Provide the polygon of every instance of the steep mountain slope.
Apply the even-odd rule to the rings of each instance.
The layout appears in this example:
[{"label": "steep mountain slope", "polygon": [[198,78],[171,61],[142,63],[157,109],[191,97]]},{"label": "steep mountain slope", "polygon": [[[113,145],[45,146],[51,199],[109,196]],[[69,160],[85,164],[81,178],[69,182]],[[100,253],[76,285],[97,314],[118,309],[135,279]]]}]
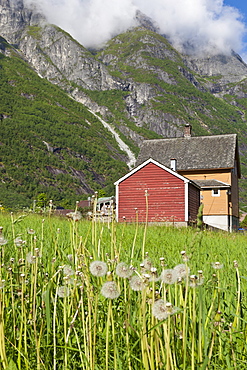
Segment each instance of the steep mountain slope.
[{"label": "steep mountain slope", "polygon": [[0,144],[0,161],[1,180],[0,187],[1,201],[4,205],[14,207],[30,206],[31,200],[36,198],[39,193],[46,193],[48,198],[60,205],[75,204],[75,200],[102,188],[109,192],[113,192],[113,182],[118,178],[119,174],[124,174],[128,169],[126,164],[127,158],[109,131],[102,124],[99,120],[82,105],[69,98],[60,88],[41,78],[35,73],[13,48],[0,38],[0,84],[1,88],[0,111],[0,127],[1,131]]},{"label": "steep mountain slope", "polygon": [[[72,193],[90,193],[93,189],[107,186],[127,169],[126,163],[129,159],[121,153],[113,136],[88,112],[88,108],[112,126],[133,152],[138,153],[138,147],[144,138],[149,138],[182,136],[184,123],[192,123],[193,134],[200,135],[227,133],[235,133],[239,135],[243,180],[241,184],[241,198],[244,203],[247,199],[247,190],[244,179],[247,175],[247,130],[245,113],[247,108],[246,98],[247,94],[247,66],[234,52],[229,56],[218,55],[201,58],[190,55],[183,55],[173,48],[166,38],[158,34],[155,25],[141,13],[136,14],[141,26],[117,36],[111,40],[100,50],[87,50],[68,34],[57,27],[46,23],[44,17],[35,10],[25,8],[22,1],[0,0],[0,34],[13,46],[6,51],[2,45],[2,59],[5,83],[9,90],[8,96],[15,96],[17,90],[11,84],[20,74],[12,76],[18,69],[15,64],[20,62],[23,68],[28,64],[43,80],[31,73],[35,83],[32,91],[19,89],[18,95],[31,106],[25,114],[28,121],[36,115],[42,124],[33,126],[34,137],[41,134],[36,129],[48,132],[39,138],[53,147],[70,148],[77,159],[80,154],[80,167],[96,174],[90,178],[79,177],[77,186],[73,185],[67,198],[72,199]],[[68,95],[81,104],[77,105],[70,98],[66,104],[53,101],[56,94],[63,94],[58,88],[50,95],[36,93],[45,89],[52,89],[46,80],[61,87]],[[14,115],[9,113],[2,102],[2,116],[7,117],[2,122],[22,122],[24,132],[28,126],[24,123],[22,110],[16,110]],[[92,126],[85,122],[95,122],[92,137],[97,138],[97,145],[92,145],[86,156],[81,148],[85,145],[82,141],[86,132],[90,131]],[[42,191],[57,194],[63,186],[56,183],[54,175],[49,181],[42,181]],[[80,119],[84,120],[83,130],[77,143],[69,144],[68,137],[75,138]],[[76,114],[76,125],[68,125],[64,115],[74,114],[73,109],[83,111],[81,115]],[[113,157],[116,161],[123,160],[118,170],[109,168]],[[55,158],[59,159],[59,169],[63,170],[64,161],[59,152],[55,152]],[[47,159],[35,164],[42,171]],[[66,173],[73,182],[75,172]],[[31,189],[27,196],[32,197],[37,190]],[[31,181],[26,177],[20,188]],[[37,96],[41,105],[46,104],[37,110]],[[21,94],[35,97],[35,99],[25,98]],[[25,87],[25,77],[19,84]],[[63,171],[58,178],[63,182]],[[55,120],[57,127],[52,131]],[[6,97],[6,105],[11,105]],[[111,147],[108,155],[106,147]],[[5,74],[7,64],[9,73]],[[14,167],[19,163],[13,161]],[[94,178],[98,179],[94,186]],[[98,164],[99,156],[102,163]],[[67,99],[64,93],[62,99]],[[72,168],[77,169],[77,164]],[[49,131],[53,132],[51,137]]]}]

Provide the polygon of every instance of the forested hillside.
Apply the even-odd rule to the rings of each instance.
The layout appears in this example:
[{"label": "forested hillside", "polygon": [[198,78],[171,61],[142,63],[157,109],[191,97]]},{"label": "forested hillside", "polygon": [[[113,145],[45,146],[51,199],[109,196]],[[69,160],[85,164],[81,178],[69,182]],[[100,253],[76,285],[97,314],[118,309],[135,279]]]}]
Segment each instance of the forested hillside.
[{"label": "forested hillside", "polygon": [[66,206],[74,204],[75,201],[103,188],[106,193],[113,193],[113,183],[118,177],[127,171],[124,154],[119,148],[112,136],[92,114],[81,104],[76,102],[60,89],[44,79],[40,78],[16,52],[1,38],[1,48],[7,50],[8,57],[0,53],[0,89],[1,93],[0,106],[1,117],[0,126],[0,162],[1,176],[0,191],[1,197],[0,202],[7,207],[20,208],[24,206],[30,206],[39,193],[45,193],[48,199],[53,199],[56,204]]}]

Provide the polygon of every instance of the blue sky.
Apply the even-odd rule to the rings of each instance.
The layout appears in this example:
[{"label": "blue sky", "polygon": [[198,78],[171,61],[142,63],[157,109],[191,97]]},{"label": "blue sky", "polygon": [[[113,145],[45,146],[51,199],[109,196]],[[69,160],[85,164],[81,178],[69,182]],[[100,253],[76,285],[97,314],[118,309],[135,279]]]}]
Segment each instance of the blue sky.
[{"label": "blue sky", "polygon": [[[247,29],[247,0],[224,0],[224,4],[227,5],[237,8],[241,13],[243,17],[243,21],[245,24]],[[247,63],[247,31],[244,40],[244,41],[246,44],[245,49],[239,54],[242,56],[246,63]]]},{"label": "blue sky", "polygon": [[225,5],[229,5],[235,7],[241,11],[241,12],[245,17],[244,21],[247,22],[247,1],[245,0],[225,0],[224,3]]}]

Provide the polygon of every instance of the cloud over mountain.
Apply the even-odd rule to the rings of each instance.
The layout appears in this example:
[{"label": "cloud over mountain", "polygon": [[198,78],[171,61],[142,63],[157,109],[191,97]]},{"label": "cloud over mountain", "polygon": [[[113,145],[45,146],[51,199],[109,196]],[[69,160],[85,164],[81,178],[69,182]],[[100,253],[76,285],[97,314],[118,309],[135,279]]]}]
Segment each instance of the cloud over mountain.
[{"label": "cloud over mountain", "polygon": [[154,0],[150,1],[146,0],[31,0],[24,0],[25,4],[35,3],[45,14],[49,22],[56,24],[66,30],[75,38],[86,47],[96,47],[101,45],[112,37],[136,25],[135,16],[137,9],[153,19],[160,26],[160,32],[168,37],[175,47],[181,51],[186,48],[186,52],[207,53],[212,53],[217,50],[228,54],[233,48],[236,52],[240,52],[243,46],[243,37],[246,31],[240,12],[235,8],[224,5],[224,0]]}]

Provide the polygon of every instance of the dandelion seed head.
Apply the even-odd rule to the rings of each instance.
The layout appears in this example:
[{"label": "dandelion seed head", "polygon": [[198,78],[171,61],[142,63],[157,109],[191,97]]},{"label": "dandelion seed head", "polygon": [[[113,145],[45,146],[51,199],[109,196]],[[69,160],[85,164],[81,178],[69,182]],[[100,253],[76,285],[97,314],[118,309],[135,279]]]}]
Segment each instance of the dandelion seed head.
[{"label": "dandelion seed head", "polygon": [[233,262],[234,267],[237,268],[238,268],[238,263],[235,259]]},{"label": "dandelion seed head", "polygon": [[118,298],[120,294],[120,292],[116,283],[117,282],[111,281],[109,281],[104,283],[101,289],[101,293],[105,298],[112,299]]},{"label": "dandelion seed head", "polygon": [[70,276],[75,274],[75,271],[70,267],[72,266],[66,265],[63,267],[63,274],[67,276]]},{"label": "dandelion seed head", "polygon": [[73,212],[70,212],[65,215],[68,217],[68,218],[73,220],[74,221],[79,221],[82,217],[82,216],[81,212],[77,211]]},{"label": "dandelion seed head", "polygon": [[23,238],[20,237],[16,237],[18,238],[15,238],[14,242],[17,247],[20,247],[26,243],[27,242],[21,239]]},{"label": "dandelion seed head", "polygon": [[131,269],[130,268],[125,262],[120,262],[116,267],[116,273],[119,277],[126,278],[130,278],[133,273],[133,270]]},{"label": "dandelion seed head", "polygon": [[72,215],[72,219],[75,221],[79,221],[82,217],[82,216],[81,212],[77,211],[73,213],[75,214]]},{"label": "dandelion seed head", "polygon": [[150,274],[142,274],[142,276],[144,280],[145,281],[149,281],[151,277]]},{"label": "dandelion seed head", "polygon": [[73,262],[73,256],[74,255],[70,254],[68,255],[67,256],[68,260],[71,262]]},{"label": "dandelion seed head", "polygon": [[190,272],[190,271],[189,267],[184,264],[180,264],[174,267],[174,271],[176,272],[178,278],[184,278],[188,276]]},{"label": "dandelion seed head", "polygon": [[158,299],[160,300],[155,301],[152,308],[152,312],[153,316],[157,318],[159,320],[163,320],[167,319],[168,316],[167,309],[165,305],[165,303],[163,299]]},{"label": "dandelion seed head", "polygon": [[177,279],[177,275],[176,271],[175,271],[172,269],[166,269],[161,272],[161,276],[160,277],[162,281],[166,284],[171,284],[175,283]]},{"label": "dandelion seed head", "polygon": [[2,236],[0,236],[0,245],[2,245],[2,246],[6,244],[7,244],[8,241]]},{"label": "dandelion seed head", "polygon": [[184,262],[188,262],[189,261],[189,257],[186,255],[182,257],[182,258]]},{"label": "dandelion seed head", "polygon": [[63,286],[65,285],[58,287],[57,290],[57,295],[62,298],[68,297],[70,294],[70,288],[69,290],[68,286]]},{"label": "dandelion seed head", "polygon": [[158,299],[160,300],[155,301],[153,305],[152,310],[153,316],[154,316],[159,320],[164,320],[170,315],[175,314],[178,310],[178,308],[173,306],[172,303],[168,302],[166,302],[162,299]]},{"label": "dandelion seed head", "polygon": [[194,288],[198,286],[198,277],[195,275],[191,275],[190,278],[190,285],[189,283],[190,287]]},{"label": "dandelion seed head", "polygon": [[159,281],[159,278],[157,274],[157,269],[154,267],[152,267],[150,271],[151,275],[149,281]]},{"label": "dandelion seed head", "polygon": [[147,270],[150,270],[152,266],[152,262],[147,258],[145,259],[144,259],[143,263],[142,263],[144,268]]},{"label": "dandelion seed head", "polygon": [[34,264],[35,262],[36,257],[34,256],[33,256],[31,252],[28,252],[26,256],[26,261],[30,264]]},{"label": "dandelion seed head", "polygon": [[132,276],[130,280],[130,286],[132,290],[137,291],[142,291],[145,287],[145,285],[141,277],[137,276],[137,275],[133,276]]},{"label": "dandelion seed head", "polygon": [[40,250],[39,248],[35,248],[34,250],[36,257],[41,257]]},{"label": "dandelion seed head", "polygon": [[198,278],[197,285],[203,285],[204,281],[203,271],[202,270],[198,270]]},{"label": "dandelion seed head", "polygon": [[222,269],[223,268],[223,264],[222,264],[219,262],[214,262],[211,264],[214,269]]},{"label": "dandelion seed head", "polygon": [[27,228],[27,233],[31,235],[35,234],[35,230],[30,228],[28,230]]},{"label": "dandelion seed head", "polygon": [[93,275],[98,277],[102,277],[102,276],[106,275],[107,271],[108,271],[108,267],[106,263],[102,261],[93,261],[90,265],[89,269],[92,274]]}]

